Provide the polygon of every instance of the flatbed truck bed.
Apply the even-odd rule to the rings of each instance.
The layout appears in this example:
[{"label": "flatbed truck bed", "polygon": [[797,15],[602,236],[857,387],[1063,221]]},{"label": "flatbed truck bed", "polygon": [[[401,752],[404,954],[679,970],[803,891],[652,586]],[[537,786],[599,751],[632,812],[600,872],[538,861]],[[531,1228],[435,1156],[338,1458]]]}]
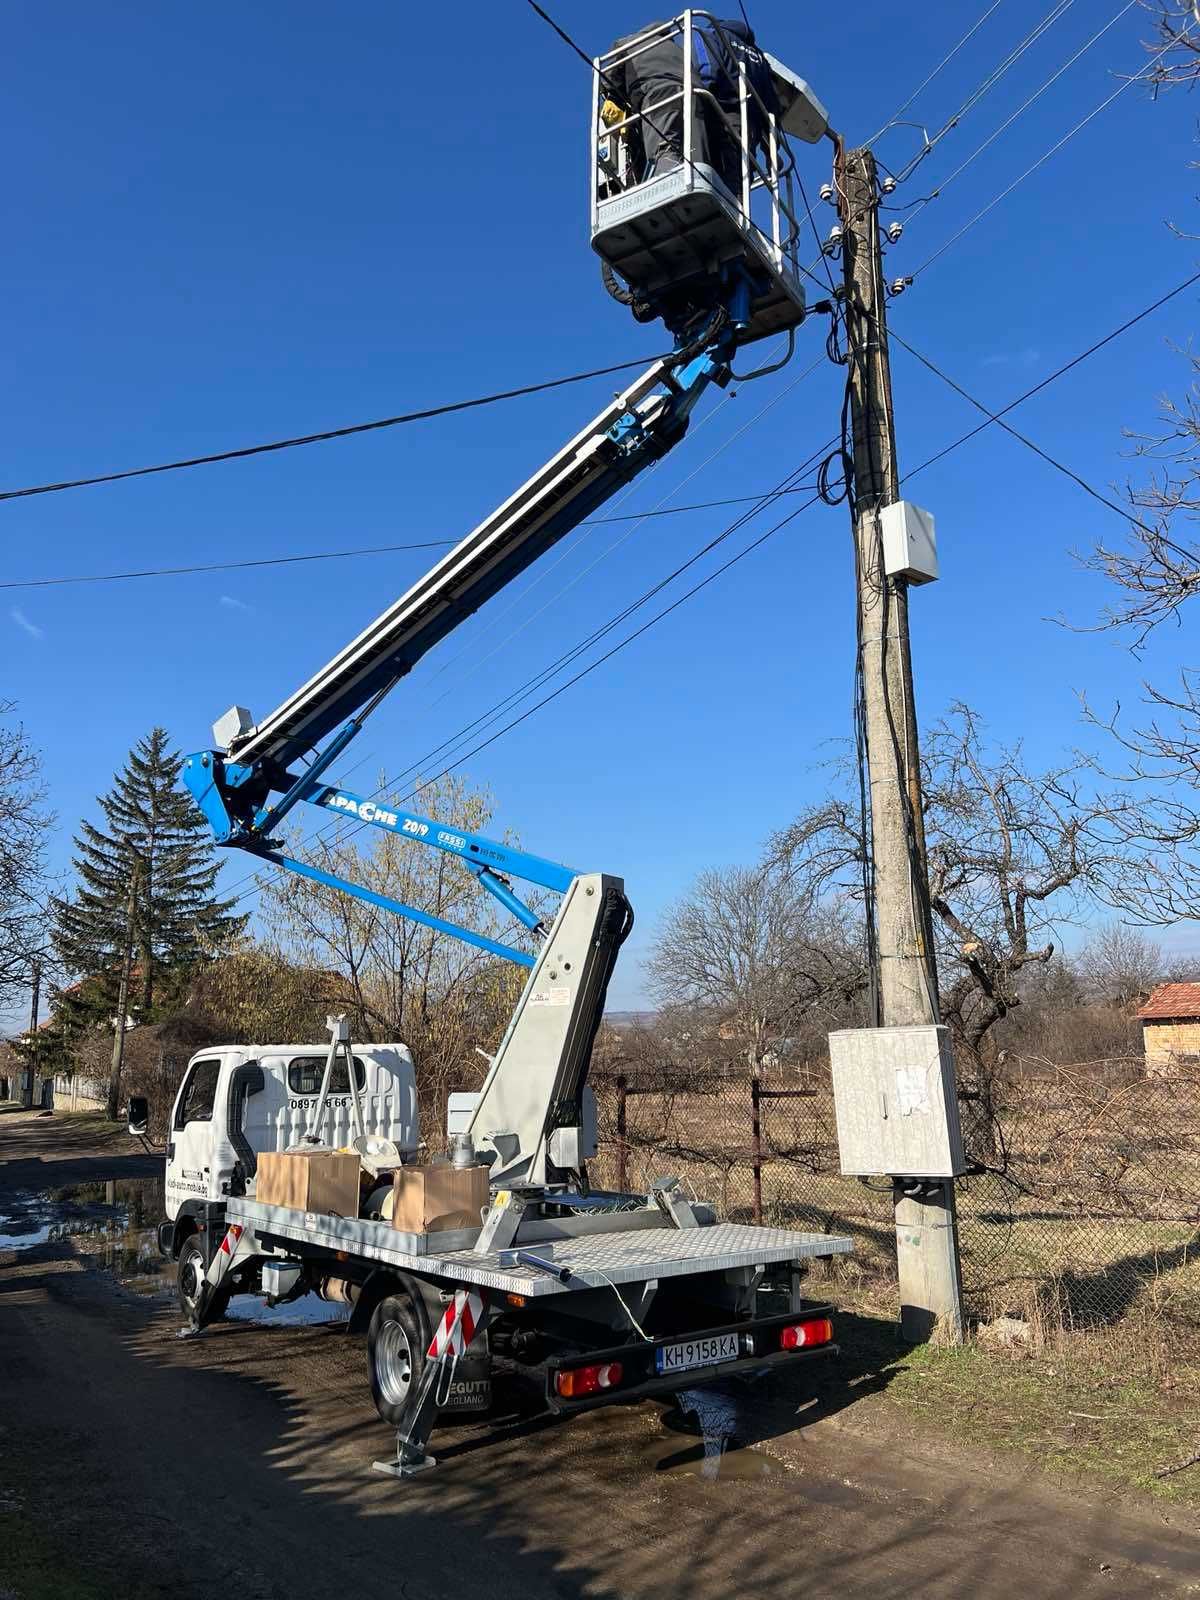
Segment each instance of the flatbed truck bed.
[{"label": "flatbed truck bed", "polygon": [[[419,1234],[401,1232],[385,1220],[308,1212],[234,1196],[209,1206],[193,1245],[207,1266],[197,1325],[218,1314],[220,1297],[261,1287],[275,1304],[312,1290],[351,1304],[350,1331],[367,1333],[369,1378],[376,1408],[397,1429],[397,1459],[383,1465],[405,1476],[432,1463],[424,1448],[440,1411],[486,1410],[491,1398],[491,1359],[496,1353],[541,1379],[547,1409],[560,1414],[667,1393],[718,1378],[836,1353],[830,1306],[804,1300],[800,1284],[813,1261],[846,1254],[853,1246],[844,1236],[717,1221],[707,1208],[650,1194],[615,1208],[516,1218],[503,1236],[486,1227]],[[758,1295],[768,1287],[776,1291],[765,1315]]]}]

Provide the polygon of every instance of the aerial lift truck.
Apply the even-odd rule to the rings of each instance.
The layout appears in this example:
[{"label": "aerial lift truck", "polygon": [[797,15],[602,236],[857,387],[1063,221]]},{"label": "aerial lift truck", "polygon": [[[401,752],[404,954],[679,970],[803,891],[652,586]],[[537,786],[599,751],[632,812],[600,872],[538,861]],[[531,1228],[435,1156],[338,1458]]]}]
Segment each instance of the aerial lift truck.
[{"label": "aerial lift truck", "polygon": [[[377,706],[437,643],[683,437],[701,395],[729,383],[738,352],[772,334],[792,335],[804,317],[789,135],[815,142],[827,129],[826,115],[803,81],[706,12],[692,10],[634,35],[594,62],[591,131],[591,232],[608,287],[640,317],[662,319],[675,344],[345,648],[265,718],[236,706],[215,724],[213,746],[186,757],[184,779],[219,843],[465,941],[528,970],[523,990],[477,1094],[454,1096],[449,1132],[455,1163],[486,1166],[486,1201],[468,1227],[405,1233],[386,1214],[385,1183],[349,1215],[301,1210],[256,1199],[259,1157],[316,1141],[353,1144],[367,1166],[384,1149],[399,1166],[419,1159],[413,1064],[404,1044],[356,1045],[336,1018],[328,1046],[236,1046],[201,1052],[189,1065],[171,1115],[162,1248],[179,1262],[179,1297],[193,1327],[214,1319],[234,1292],[260,1291],[275,1303],[315,1290],[351,1303],[350,1330],[367,1332],[369,1381],[380,1415],[397,1429],[396,1459],[376,1465],[404,1477],[433,1463],[425,1448],[438,1413],[486,1395],[495,1353],[536,1374],[550,1409],[566,1413],[833,1352],[830,1308],[804,1302],[801,1280],[811,1261],[849,1250],[847,1238],[723,1222],[669,1177],[640,1195],[595,1189],[586,1166],[596,1153],[595,1101],[586,1081],[609,981],[634,917],[622,880],[609,872],[576,869],[329,782],[329,773]],[[280,828],[302,804],[456,857],[524,932],[495,940],[342,879],[289,850]],[[518,882],[560,897],[548,921],[530,905]],[[142,1127],[145,1110],[131,1106],[131,1128]]]}]

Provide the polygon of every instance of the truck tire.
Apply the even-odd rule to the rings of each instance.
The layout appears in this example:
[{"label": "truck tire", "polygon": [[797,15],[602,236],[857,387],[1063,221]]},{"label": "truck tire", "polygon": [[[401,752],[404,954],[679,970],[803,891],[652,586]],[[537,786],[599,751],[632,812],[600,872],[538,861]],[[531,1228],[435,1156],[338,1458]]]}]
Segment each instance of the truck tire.
[{"label": "truck tire", "polygon": [[180,1306],[191,1327],[200,1328],[225,1316],[232,1290],[228,1277],[209,1299],[202,1316],[196,1315],[200,1291],[207,1265],[204,1250],[198,1235],[194,1233],[185,1240],[180,1252],[177,1270],[177,1293]]},{"label": "truck tire", "polygon": [[382,1420],[398,1427],[406,1418],[408,1402],[424,1373],[429,1338],[421,1312],[408,1293],[399,1292],[380,1301],[372,1316],[367,1335],[368,1374],[373,1401]]}]

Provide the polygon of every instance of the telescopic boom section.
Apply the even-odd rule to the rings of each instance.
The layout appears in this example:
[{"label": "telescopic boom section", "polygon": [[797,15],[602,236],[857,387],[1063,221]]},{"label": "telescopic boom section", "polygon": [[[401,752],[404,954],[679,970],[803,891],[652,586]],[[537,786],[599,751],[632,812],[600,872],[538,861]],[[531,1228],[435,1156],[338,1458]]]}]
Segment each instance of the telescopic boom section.
[{"label": "telescopic boom section", "polygon": [[[438,642],[685,435],[691,410],[710,383],[726,384],[737,328],[737,307],[713,321],[713,335],[672,358],[657,361],[420,580],[276,710],[255,725],[247,712],[235,707],[213,727],[217,748],[195,753],[185,761],[184,779],[221,844],[248,850],[285,868],[382,904],[381,898],[282,853],[272,834],[301,800],[461,856],[492,895],[530,929],[540,929],[539,919],[509,887],[510,875],[562,893],[574,876],[567,868],[328,785],[321,776],[356,736],[373,707]],[[449,925],[437,927],[529,965],[532,957]],[[428,923],[427,916],[388,900],[387,908]]]}]

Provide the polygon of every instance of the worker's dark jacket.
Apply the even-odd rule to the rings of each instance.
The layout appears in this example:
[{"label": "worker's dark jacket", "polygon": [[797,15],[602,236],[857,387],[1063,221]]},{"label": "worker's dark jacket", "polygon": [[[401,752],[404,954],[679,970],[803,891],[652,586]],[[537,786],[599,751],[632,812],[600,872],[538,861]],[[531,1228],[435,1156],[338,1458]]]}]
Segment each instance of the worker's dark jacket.
[{"label": "worker's dark jacket", "polygon": [[[721,21],[720,30],[698,23],[693,28],[693,84],[710,92],[693,102],[692,162],[712,166],[735,195],[740,186],[738,67],[744,61],[749,82],[771,112],[778,107],[769,69],[744,22]],[[639,181],[678,165],[682,160],[684,110],[681,95],[684,77],[682,34],[648,46],[611,71],[604,86],[607,94],[628,112],[645,114],[641,123],[641,161],[637,162]],[[766,119],[752,95],[748,112],[749,142],[752,150],[766,138]],[[616,41],[614,50],[627,46],[639,35],[630,35]],[[649,24],[640,33],[665,24]]]}]

